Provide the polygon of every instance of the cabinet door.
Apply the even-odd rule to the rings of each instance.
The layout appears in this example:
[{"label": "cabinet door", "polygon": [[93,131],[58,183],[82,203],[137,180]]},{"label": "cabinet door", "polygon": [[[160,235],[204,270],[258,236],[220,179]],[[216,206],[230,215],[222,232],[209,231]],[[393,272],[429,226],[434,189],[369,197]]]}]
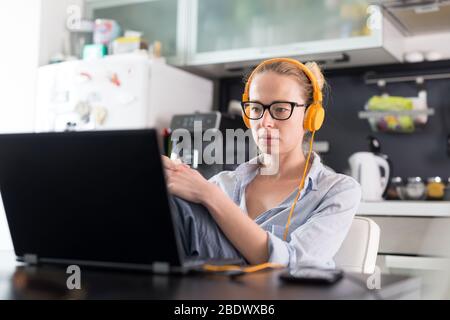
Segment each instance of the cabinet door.
[{"label": "cabinet door", "polygon": [[143,38],[149,42],[149,44],[157,40],[162,43],[162,55],[171,59],[175,62],[183,58],[185,49],[183,49],[185,36],[180,34],[179,30],[185,29],[181,24],[184,20],[184,9],[186,0],[88,0],[87,5],[88,16],[93,19],[113,19],[117,21],[121,27],[122,31],[129,30],[139,31],[143,33]]},{"label": "cabinet door", "polygon": [[189,62],[193,64],[207,62],[223,62],[241,60],[268,55],[316,53],[349,49],[365,48],[380,45],[381,11],[375,6],[371,6],[369,0],[226,0],[192,0],[191,13],[191,27],[189,40]]}]

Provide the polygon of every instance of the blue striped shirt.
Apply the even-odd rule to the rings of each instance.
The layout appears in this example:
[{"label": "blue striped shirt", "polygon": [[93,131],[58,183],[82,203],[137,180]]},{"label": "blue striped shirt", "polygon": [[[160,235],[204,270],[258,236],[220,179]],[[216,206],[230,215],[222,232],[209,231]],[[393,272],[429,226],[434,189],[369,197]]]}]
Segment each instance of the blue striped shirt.
[{"label": "blue striped shirt", "polygon": [[[310,265],[327,268],[334,268],[335,264],[333,258],[339,249],[348,232],[361,199],[361,191],[359,183],[351,177],[336,173],[322,164],[319,156],[313,152],[311,168],[308,173],[290,224],[287,241],[282,240],[288,216],[293,202],[298,192],[298,187],[283,201],[277,206],[260,214],[254,221],[268,233],[268,242],[269,262],[279,263],[291,267],[302,265]],[[251,161],[242,164],[234,171],[223,171],[212,177],[209,181],[216,184],[246,213],[245,192],[246,187],[258,174],[260,170],[260,165]]]}]

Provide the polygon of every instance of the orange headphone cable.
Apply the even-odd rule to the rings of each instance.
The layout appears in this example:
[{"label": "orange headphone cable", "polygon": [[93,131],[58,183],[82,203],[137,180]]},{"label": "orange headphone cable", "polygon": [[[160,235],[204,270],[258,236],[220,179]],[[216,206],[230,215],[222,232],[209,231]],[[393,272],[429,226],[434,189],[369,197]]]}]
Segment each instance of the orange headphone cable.
[{"label": "orange headphone cable", "polygon": [[315,133],[315,131],[312,131],[312,134],[310,142],[309,149],[301,181],[299,187],[298,194],[297,192],[296,198],[291,207],[291,209],[288,218],[283,237],[283,240],[286,241],[291,220],[297,201],[298,202],[300,195],[301,191],[303,188],[310,159],[310,158],[312,151],[313,142]]},{"label": "orange headphone cable", "polygon": [[235,271],[239,271],[245,273],[251,273],[270,268],[275,269],[280,268],[284,268],[285,266],[280,264],[274,263],[267,262],[259,264],[245,267],[244,267],[237,265],[218,265],[204,264],[203,266],[203,270],[205,271],[214,272]]}]

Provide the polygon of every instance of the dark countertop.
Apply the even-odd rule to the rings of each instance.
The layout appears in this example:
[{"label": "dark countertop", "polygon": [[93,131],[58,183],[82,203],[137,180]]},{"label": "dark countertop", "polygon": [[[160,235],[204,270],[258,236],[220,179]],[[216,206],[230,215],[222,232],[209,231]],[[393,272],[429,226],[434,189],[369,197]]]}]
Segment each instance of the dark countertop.
[{"label": "dark countertop", "polygon": [[233,280],[223,275],[159,275],[141,272],[86,268],[81,267],[81,290],[68,290],[66,283],[69,275],[63,267],[45,265],[35,266],[26,266],[15,261],[14,253],[9,252],[0,252],[0,300],[5,299],[151,299],[216,300],[241,299],[259,300],[296,299],[379,299],[420,298],[420,279],[405,276],[393,275],[381,275],[381,290],[368,290],[366,283],[367,275],[347,273],[342,280],[333,285],[289,284],[282,282],[278,277],[280,270],[264,271],[239,277]]}]

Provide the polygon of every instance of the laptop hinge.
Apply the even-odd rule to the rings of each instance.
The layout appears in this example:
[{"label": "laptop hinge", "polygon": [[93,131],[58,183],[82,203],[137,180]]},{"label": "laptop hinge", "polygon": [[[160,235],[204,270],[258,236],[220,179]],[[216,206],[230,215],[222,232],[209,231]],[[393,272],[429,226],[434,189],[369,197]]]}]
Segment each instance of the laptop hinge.
[{"label": "laptop hinge", "polygon": [[38,256],[35,254],[24,254],[23,258],[24,262],[28,263],[29,264],[37,264],[38,262]]},{"label": "laptop hinge", "polygon": [[153,271],[157,273],[169,273],[170,271],[170,264],[166,262],[161,262],[155,261],[157,262],[153,262]]}]

